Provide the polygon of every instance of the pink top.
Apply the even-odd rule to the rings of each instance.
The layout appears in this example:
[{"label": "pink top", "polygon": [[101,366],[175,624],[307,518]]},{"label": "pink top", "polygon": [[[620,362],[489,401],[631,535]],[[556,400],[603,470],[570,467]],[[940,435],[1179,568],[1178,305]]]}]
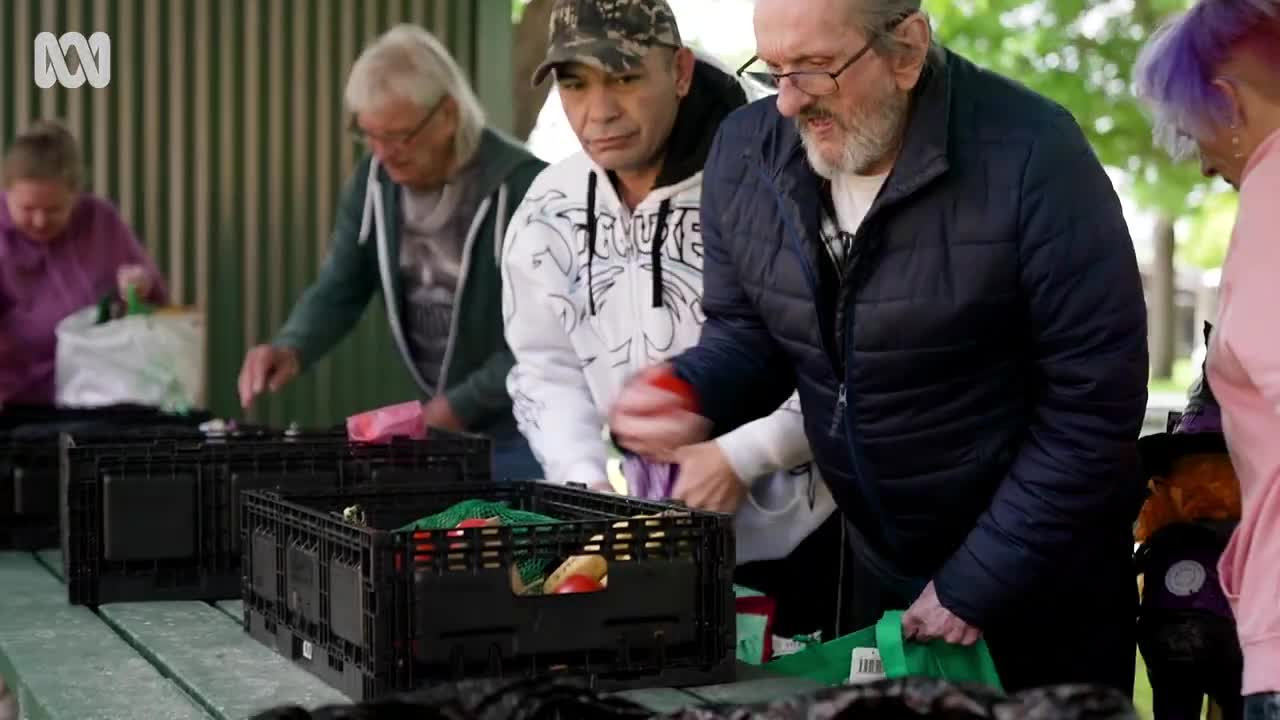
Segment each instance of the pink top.
[{"label": "pink top", "polygon": [[1221,406],[1225,436],[1242,492],[1243,512],[1241,521],[1218,565],[1223,588],[1233,606],[1244,655],[1243,694],[1280,692],[1280,129],[1255,150],[1245,170],[1240,191],[1239,213],[1222,273],[1217,323],[1211,335],[1208,368],[1209,382]]},{"label": "pink top", "polygon": [[104,296],[117,294],[117,270],[122,265],[137,264],[147,268],[153,287],[147,299],[154,303],[165,303],[167,295],[162,276],[110,202],[89,193],[82,193],[62,234],[48,242],[39,242],[25,235],[11,222],[4,193],[0,191],[0,403],[48,405],[54,401],[56,325],[68,315],[99,302]]}]

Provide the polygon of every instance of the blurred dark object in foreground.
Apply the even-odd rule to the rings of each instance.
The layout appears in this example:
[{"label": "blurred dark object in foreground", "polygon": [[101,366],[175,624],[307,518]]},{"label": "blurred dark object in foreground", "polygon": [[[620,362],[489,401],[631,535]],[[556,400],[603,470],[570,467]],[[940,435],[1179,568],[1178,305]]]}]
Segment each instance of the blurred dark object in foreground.
[{"label": "blurred dark object in foreground", "polygon": [[984,688],[959,686],[939,680],[911,678],[834,688],[799,694],[765,703],[745,705],[714,704],[658,715],[624,699],[602,696],[571,681],[470,681],[440,685],[431,689],[349,706],[329,706],[309,712],[297,707],[278,708],[255,716],[253,720],[624,720],[643,718],[659,720],[834,720],[943,718],[950,720],[1136,720],[1137,715],[1129,700],[1116,691],[1084,685],[1068,685],[1026,691],[1007,698]]}]

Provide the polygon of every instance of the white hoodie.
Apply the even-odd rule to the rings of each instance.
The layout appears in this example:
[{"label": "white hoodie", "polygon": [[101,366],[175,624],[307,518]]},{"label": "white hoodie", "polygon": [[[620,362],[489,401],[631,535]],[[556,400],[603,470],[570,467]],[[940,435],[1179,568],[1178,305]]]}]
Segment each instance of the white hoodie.
[{"label": "white hoodie", "polygon": [[[700,207],[701,171],[673,185],[654,189],[632,212],[621,202],[606,173],[581,152],[542,171],[510,221],[502,256],[504,332],[517,362],[508,379],[516,420],[551,482],[594,484],[605,480],[608,449],[603,433],[608,410],[626,381],[638,371],[672,357],[697,342],[703,325]],[[716,440],[734,470],[751,489],[735,520],[738,563],[783,558],[833,513],[834,503],[811,460],[798,402],[794,395],[777,412],[727,433]],[[667,227],[659,254],[660,299],[654,299],[654,239],[658,225]],[[594,244],[594,262],[587,263],[588,245]],[[592,221],[597,229],[593,239],[587,229]]]}]

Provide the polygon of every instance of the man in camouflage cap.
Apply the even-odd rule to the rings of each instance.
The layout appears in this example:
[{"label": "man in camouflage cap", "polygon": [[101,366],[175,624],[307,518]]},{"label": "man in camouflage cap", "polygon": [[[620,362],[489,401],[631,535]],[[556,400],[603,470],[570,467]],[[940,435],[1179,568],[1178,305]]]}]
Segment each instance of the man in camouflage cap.
[{"label": "man in camouflage cap", "polygon": [[[548,55],[533,77],[536,84],[552,73],[565,115],[583,150],[542,171],[513,217],[503,247],[504,319],[507,340],[517,360],[507,383],[521,428],[552,483],[578,483],[609,491],[609,447],[602,434],[603,420],[619,389],[636,370],[696,343],[702,324],[702,169],[722,120],[746,102],[746,90],[727,72],[684,48],[672,12],[664,0],[559,0],[553,9]],[[829,492],[807,463],[810,455],[798,406],[789,402],[768,417],[663,457],[626,453],[621,466],[628,494],[649,498],[675,497],[691,507],[734,514],[738,582],[770,595],[777,603],[774,632],[787,637],[821,631],[826,639],[854,628],[840,623],[841,529]]]},{"label": "man in camouflage cap", "polygon": [[533,85],[539,85],[556,65],[577,62],[589,65],[608,73],[620,74],[643,65],[645,57],[651,47],[664,47],[676,50],[683,46],[675,18],[666,0],[560,0],[552,10],[548,54],[533,76]]}]

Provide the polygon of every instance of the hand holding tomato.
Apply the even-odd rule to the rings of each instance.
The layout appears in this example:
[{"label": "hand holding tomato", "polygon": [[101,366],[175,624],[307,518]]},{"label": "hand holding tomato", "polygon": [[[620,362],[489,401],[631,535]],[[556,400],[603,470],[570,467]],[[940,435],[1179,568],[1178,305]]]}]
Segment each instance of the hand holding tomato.
[{"label": "hand holding tomato", "polygon": [[711,432],[711,422],[699,414],[699,403],[694,390],[688,383],[675,375],[670,364],[663,364],[642,371],[624,387],[611,411],[610,428],[619,445],[647,459],[658,461],[671,461],[679,448],[705,440]]}]

